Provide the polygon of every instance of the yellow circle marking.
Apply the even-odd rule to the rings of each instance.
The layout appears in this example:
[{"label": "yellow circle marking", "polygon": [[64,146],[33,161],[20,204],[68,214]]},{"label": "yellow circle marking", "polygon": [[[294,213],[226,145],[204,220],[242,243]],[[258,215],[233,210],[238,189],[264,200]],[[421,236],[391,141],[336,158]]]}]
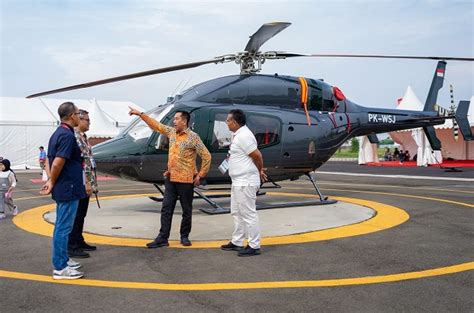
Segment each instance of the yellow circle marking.
[{"label": "yellow circle marking", "polygon": [[24,280],[63,284],[87,286],[115,288],[143,289],[154,290],[185,291],[237,290],[250,289],[302,288],[315,287],[334,287],[339,286],[362,285],[410,280],[452,274],[467,271],[474,269],[474,261],[460,264],[444,267],[414,272],[399,273],[393,274],[352,278],[331,279],[321,280],[289,281],[246,282],[180,284],[168,283],[138,282],[114,281],[96,280],[92,279],[66,280],[53,280],[51,276],[0,270],[0,277]]},{"label": "yellow circle marking", "polygon": [[[274,245],[303,243],[341,238],[367,234],[387,229],[401,224],[409,219],[409,215],[402,209],[389,205],[373,201],[344,197],[331,197],[332,199],[364,206],[374,209],[377,214],[372,218],[356,224],[349,225],[328,229],[292,235],[269,237],[262,238],[262,245]],[[53,229],[53,225],[46,222],[43,218],[43,214],[56,208],[56,204],[50,204],[28,210],[16,216],[13,220],[14,224],[20,228],[29,232],[45,236],[52,237]],[[107,245],[122,246],[143,247],[150,240],[141,239],[117,237],[89,234],[84,234],[85,239],[89,242],[97,244]],[[195,248],[218,248],[228,241],[193,241],[193,246],[189,247],[184,247],[180,245],[179,241],[170,241],[170,247],[190,249]],[[99,199],[103,200],[122,199],[136,197],[152,196],[155,194],[136,194],[134,195],[126,195],[102,197]],[[291,193],[274,193],[272,192],[268,195],[283,196],[292,196],[310,198],[314,198],[314,195]]]},{"label": "yellow circle marking", "polygon": [[[84,279],[68,281],[60,280],[62,281],[53,280],[50,276],[18,272],[0,270],[0,277],[61,284],[116,288],[144,289],[153,290],[188,291],[228,290],[257,289],[296,288],[332,287],[339,286],[361,285],[402,281],[452,274],[467,271],[474,270],[474,262],[468,262],[455,265],[414,272],[410,272],[353,278],[348,278],[321,280],[288,281],[217,283],[183,284],[173,284],[145,282],[132,282],[110,281],[88,279]],[[42,218],[42,214],[55,206],[49,205],[40,207],[27,211],[16,217],[17,221],[13,220],[17,225],[22,224],[17,222],[28,217],[28,212],[33,212],[29,218],[35,217],[33,222],[43,221],[42,223],[49,225],[50,229],[45,233],[39,233],[43,235],[51,236],[52,226],[46,223]],[[400,224],[408,219],[408,214],[402,210],[388,205],[383,205],[384,207],[376,207],[377,216],[369,221],[373,221],[383,215],[388,215],[384,210],[396,209],[398,213],[402,212],[405,218],[396,225]],[[333,197],[336,199],[363,205],[377,202],[341,197]],[[382,219],[379,224],[374,224],[372,227],[376,228],[388,223]],[[365,232],[361,232],[353,235],[359,235]],[[321,231],[313,233],[321,233],[326,231]],[[123,198],[132,196],[120,196]],[[369,222],[367,221],[357,225],[359,225]],[[298,195],[304,197],[309,195]],[[107,197],[116,199],[118,197]],[[38,215],[38,211],[43,212]],[[143,195],[133,195],[136,196],[145,196]],[[376,231],[383,229],[371,230]]]}]

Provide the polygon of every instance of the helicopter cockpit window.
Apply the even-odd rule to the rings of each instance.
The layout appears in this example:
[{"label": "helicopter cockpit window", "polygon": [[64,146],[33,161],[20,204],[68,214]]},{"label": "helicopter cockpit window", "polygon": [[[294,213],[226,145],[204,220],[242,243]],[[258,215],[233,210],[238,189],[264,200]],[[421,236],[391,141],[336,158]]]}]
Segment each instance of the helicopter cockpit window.
[{"label": "helicopter cockpit window", "polygon": [[232,134],[228,128],[226,121],[227,113],[219,113],[215,115],[215,118],[213,132],[212,145],[211,143],[212,148],[217,149],[224,149],[229,147],[231,142]]},{"label": "helicopter cockpit window", "polygon": [[[152,135],[153,131],[145,122],[139,119],[128,129],[127,133],[135,142],[139,142],[146,141]],[[161,121],[166,114],[173,108],[173,105],[166,105],[168,106],[159,107],[157,110],[150,113],[149,116],[156,120]]]},{"label": "helicopter cockpit window", "polygon": [[252,132],[255,136],[259,148],[279,142],[280,126],[280,122],[278,119],[271,117],[259,115],[249,115],[247,118],[247,125]]}]

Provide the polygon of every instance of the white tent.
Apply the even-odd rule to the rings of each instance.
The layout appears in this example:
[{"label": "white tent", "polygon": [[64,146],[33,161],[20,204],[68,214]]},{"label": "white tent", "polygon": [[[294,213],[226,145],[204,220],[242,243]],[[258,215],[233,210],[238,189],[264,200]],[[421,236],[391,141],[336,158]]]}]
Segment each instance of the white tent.
[{"label": "white tent", "polygon": [[88,100],[79,99],[73,100],[38,98],[32,99],[5,97],[0,97],[0,156],[10,159],[13,169],[39,168],[38,160],[39,146],[43,146],[47,149],[49,138],[59,124],[57,109],[60,104],[66,101],[73,101],[78,108],[88,110],[91,121],[91,128],[88,133],[89,137],[111,138],[117,135],[121,129],[127,125],[132,119],[128,114],[128,106],[132,106],[142,111],[142,108],[130,102],[120,102],[106,101]]},{"label": "white tent", "polygon": [[[474,142],[464,141],[460,133],[457,142],[454,138],[453,131],[453,123],[450,118],[444,124],[435,126],[436,135],[441,142],[442,147],[442,151],[433,151],[426,136],[421,128],[410,130],[391,132],[390,135],[394,141],[401,145],[403,150],[408,150],[413,157],[417,153],[417,166],[426,166],[429,164],[435,164],[442,163],[443,158],[449,158],[461,160],[470,160],[474,159]],[[424,106],[415,94],[409,85],[405,94],[398,107],[400,109],[409,110],[422,111]],[[468,119],[474,133],[474,97],[470,97],[471,104],[468,113]]]},{"label": "white tent", "polygon": [[371,144],[367,136],[361,136],[356,138],[359,140],[359,147],[358,164],[365,164],[371,162],[377,162],[379,161],[378,156],[378,151],[377,144]]}]

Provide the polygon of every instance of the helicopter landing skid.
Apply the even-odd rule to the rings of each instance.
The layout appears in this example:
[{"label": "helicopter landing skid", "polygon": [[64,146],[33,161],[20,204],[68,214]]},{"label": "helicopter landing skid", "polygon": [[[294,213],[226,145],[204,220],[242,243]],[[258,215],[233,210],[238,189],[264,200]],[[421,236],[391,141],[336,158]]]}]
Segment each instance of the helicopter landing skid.
[{"label": "helicopter landing skid", "polygon": [[[255,209],[259,210],[279,208],[285,208],[292,207],[305,206],[322,205],[333,204],[337,202],[336,200],[329,200],[327,196],[323,196],[316,183],[313,177],[307,172],[306,175],[312,183],[320,199],[317,201],[295,202],[284,203],[261,205],[257,205]],[[199,208],[203,212],[211,215],[220,214],[225,214],[230,213],[230,209],[222,207],[208,197],[199,192],[195,191],[198,195],[212,206],[212,208]],[[282,188],[272,181],[273,185],[279,186],[275,188]],[[266,193],[261,194],[257,193],[257,197],[258,196]]]},{"label": "helicopter landing skid", "polygon": [[[223,198],[230,197],[230,195],[223,194],[217,195],[213,195],[205,196],[201,193],[195,190],[194,188],[194,192],[198,194],[197,198],[195,195],[194,199],[203,199],[203,197],[205,197],[209,199],[212,198]],[[153,184],[158,190],[161,193],[162,197],[160,198],[153,196],[149,196],[149,200],[150,199],[156,202],[163,202],[164,192],[160,186],[156,184]],[[263,196],[266,193],[262,193]]]}]

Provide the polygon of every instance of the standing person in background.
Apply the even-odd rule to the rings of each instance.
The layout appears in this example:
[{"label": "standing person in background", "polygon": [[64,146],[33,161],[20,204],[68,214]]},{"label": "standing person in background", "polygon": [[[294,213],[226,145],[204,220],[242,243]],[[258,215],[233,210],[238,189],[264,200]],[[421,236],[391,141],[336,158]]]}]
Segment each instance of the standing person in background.
[{"label": "standing person in background", "polygon": [[[231,196],[231,212],[234,222],[234,229],[231,241],[227,244],[221,246],[221,249],[227,251],[238,251],[238,256],[252,256],[260,254],[260,228],[258,215],[256,209],[256,196],[261,182],[265,182],[267,178],[263,168],[263,160],[261,152],[257,149],[257,142],[255,136],[246,125],[246,118],[243,111],[238,109],[229,111],[226,122],[229,129],[233,134],[232,141],[229,150],[229,175],[232,179]],[[248,244],[244,249],[243,242],[247,238]]]},{"label": "standing person in background", "polygon": [[41,169],[44,170],[45,170],[46,155],[46,151],[45,151],[43,146],[40,146],[39,149],[39,164]]},{"label": "standing person in background", "polygon": [[17,182],[16,176],[10,168],[10,161],[7,159],[2,159],[0,165],[0,178],[3,178],[6,182],[5,186],[0,186],[0,192],[4,193],[2,196],[3,203],[0,203],[0,220],[6,218],[4,207],[8,207],[12,213],[13,216],[16,216],[18,214],[18,210],[17,206],[13,202],[13,192],[16,186]]},{"label": "standing person in background", "polygon": [[[173,214],[178,197],[183,211],[180,232],[182,246],[191,246],[191,242],[189,239],[192,223],[192,206],[194,191],[194,186],[200,185],[200,179],[208,173],[211,161],[211,155],[199,136],[189,128],[190,116],[189,112],[181,111],[176,111],[173,121],[174,127],[167,126],[155,120],[144,113],[130,107],[129,115],[137,115],[152,129],[161,133],[168,137],[170,143],[168,157],[168,170],[164,173],[165,189],[161,213],[161,228],[157,237],[151,242],[146,245],[149,248],[155,248],[169,245],[168,240],[171,228]],[[199,173],[196,168],[196,158],[198,154],[201,159],[201,168]]]},{"label": "standing person in background", "polygon": [[73,226],[74,221],[79,201],[86,196],[83,177],[84,177],[82,162],[81,152],[74,135],[74,127],[78,126],[80,113],[77,107],[71,102],[63,102],[58,109],[58,113],[61,121],[60,125],[52,135],[49,141],[48,152],[48,161],[50,169],[50,175],[48,180],[43,186],[41,190],[41,194],[46,195],[52,193],[52,197],[56,202],[56,220],[53,233],[53,247],[52,251],[53,275],[53,279],[76,279],[81,278],[84,274],[76,270],[82,265],[68,257],[68,238]]},{"label": "standing person in background", "polygon": [[93,157],[92,150],[86,134],[90,127],[90,119],[87,111],[79,109],[79,125],[75,129],[75,134],[76,140],[81,152],[84,162],[84,168],[86,181],[85,187],[87,196],[81,199],[80,199],[77,210],[72,231],[69,235],[68,248],[68,253],[69,257],[83,258],[87,258],[91,255],[85,251],[92,251],[96,250],[96,246],[93,246],[86,243],[83,236],[84,221],[87,214],[91,193],[97,194],[98,190],[97,185],[97,181],[95,173],[95,163]]}]

